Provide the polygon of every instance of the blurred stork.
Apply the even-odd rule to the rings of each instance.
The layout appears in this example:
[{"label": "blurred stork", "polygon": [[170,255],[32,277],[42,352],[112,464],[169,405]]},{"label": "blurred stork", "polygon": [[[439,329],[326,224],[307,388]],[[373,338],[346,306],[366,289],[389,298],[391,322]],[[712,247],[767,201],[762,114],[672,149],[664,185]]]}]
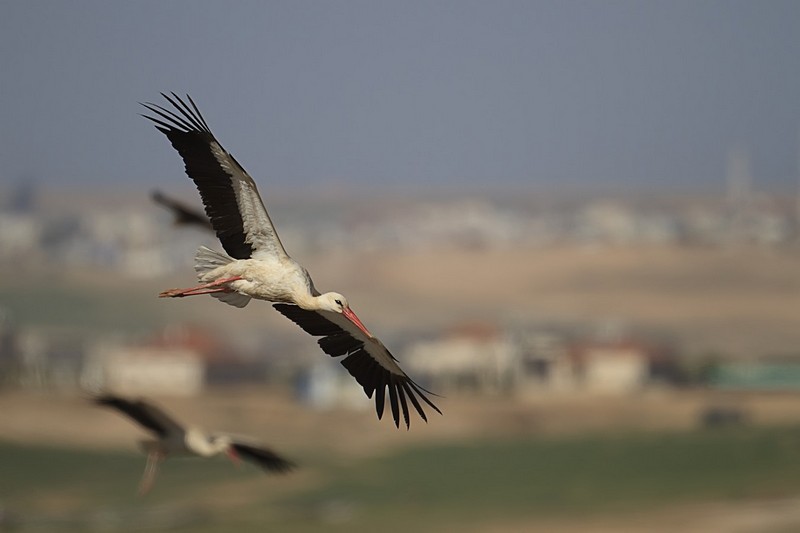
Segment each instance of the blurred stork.
[{"label": "blurred stork", "polygon": [[156,190],[151,193],[151,199],[156,203],[163,206],[173,214],[173,218],[175,226],[197,226],[207,230],[213,230],[210,222],[203,212],[192,208],[174,199],[167,196],[160,191]]},{"label": "blurred stork", "polygon": [[267,472],[285,473],[296,465],[268,449],[248,439],[224,433],[207,433],[196,427],[185,427],[166,414],[162,409],[153,404],[141,399],[127,399],[121,396],[110,394],[104,394],[93,399],[95,404],[116,409],[150,431],[157,438],[140,441],[141,448],[147,453],[147,462],[139,487],[139,494],[144,495],[151,489],[155,480],[160,462],[170,456],[183,455],[204,457],[208,458],[224,452],[237,465],[240,457],[256,464]]}]

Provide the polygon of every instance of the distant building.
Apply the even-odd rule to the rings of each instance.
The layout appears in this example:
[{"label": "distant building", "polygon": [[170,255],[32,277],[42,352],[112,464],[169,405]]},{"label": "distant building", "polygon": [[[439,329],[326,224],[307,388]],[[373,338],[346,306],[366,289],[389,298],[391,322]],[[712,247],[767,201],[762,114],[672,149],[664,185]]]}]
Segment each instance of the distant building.
[{"label": "distant building", "polygon": [[494,392],[507,391],[513,388],[521,370],[520,350],[517,344],[492,325],[484,323],[466,323],[453,328],[439,338],[426,341],[419,341],[411,345],[405,352],[403,360],[417,380],[421,380],[438,390],[473,390],[483,392]]},{"label": "distant building", "polygon": [[663,374],[659,367],[664,366],[662,354],[643,344],[633,341],[595,341],[571,343],[563,336],[549,331],[532,331],[521,335],[523,370],[524,368],[522,391],[533,393],[583,392],[621,394],[636,391],[646,386],[653,376]]},{"label": "distant building", "polygon": [[788,359],[789,360],[735,361],[720,363],[712,370],[709,381],[711,386],[719,389],[743,391],[800,391],[800,361]]},{"label": "distant building", "polygon": [[642,389],[647,383],[650,373],[648,351],[645,346],[634,342],[612,342],[610,343],[591,343],[578,346],[574,348],[573,355],[576,364],[577,374],[582,386],[586,391],[604,393],[627,393]]},{"label": "distant building", "polygon": [[576,343],[570,341],[567,335],[557,331],[539,330],[524,331],[514,335],[508,335],[493,325],[482,323],[465,323],[445,332],[440,337],[411,344],[403,355],[403,362],[414,376],[438,391],[459,390],[489,393],[514,391],[525,394],[550,393],[584,393],[623,394],[638,391],[645,387],[654,379],[667,380],[672,360],[667,352],[633,340],[592,341]]},{"label": "distant building", "polygon": [[54,389],[73,390],[77,387],[83,352],[83,338],[64,332],[45,334],[42,330],[35,328],[21,328],[0,317],[0,386],[34,390]]},{"label": "distant building", "polygon": [[575,215],[573,237],[578,243],[608,245],[657,245],[676,244],[682,237],[681,225],[675,216],[658,212],[641,212],[620,204],[609,202],[599,202],[589,204]]},{"label": "distant building", "polygon": [[166,395],[189,396],[200,393],[204,383],[204,364],[196,351],[184,348],[168,348],[119,345],[115,347],[107,347],[93,353],[84,369],[83,380],[84,387],[94,390],[108,390],[123,394],[140,395]]},{"label": "distant building", "polygon": [[190,395],[199,393],[205,386],[219,386],[266,382],[267,367],[263,359],[248,359],[240,357],[238,353],[211,331],[202,327],[182,324],[165,327],[141,343],[110,342],[100,343],[92,349],[86,359],[82,380],[84,388],[112,388],[121,392],[138,393]]},{"label": "distant building", "polygon": [[37,252],[41,245],[41,238],[43,231],[43,225],[40,219],[31,214],[25,213],[0,213],[0,256],[19,264],[21,260],[20,256]]},{"label": "distant building", "polygon": [[17,327],[13,322],[9,311],[0,306],[0,387],[12,385],[18,385],[18,377],[20,373],[19,348],[19,332]]},{"label": "distant building", "polygon": [[630,244],[635,242],[637,235],[637,222],[635,214],[629,208],[613,203],[600,202],[587,205],[576,218],[576,235],[581,242],[593,243]]},{"label": "distant building", "polygon": [[301,402],[314,408],[323,410],[338,407],[360,410],[367,409],[371,404],[364,395],[363,389],[342,366],[333,361],[323,360],[312,364],[301,371],[298,375],[294,385],[296,395]]},{"label": "distant building", "polygon": [[521,346],[521,356],[523,388],[528,392],[555,392],[574,391],[577,387],[574,365],[570,353],[566,338],[562,335],[551,331],[534,330],[524,332],[519,335]]}]

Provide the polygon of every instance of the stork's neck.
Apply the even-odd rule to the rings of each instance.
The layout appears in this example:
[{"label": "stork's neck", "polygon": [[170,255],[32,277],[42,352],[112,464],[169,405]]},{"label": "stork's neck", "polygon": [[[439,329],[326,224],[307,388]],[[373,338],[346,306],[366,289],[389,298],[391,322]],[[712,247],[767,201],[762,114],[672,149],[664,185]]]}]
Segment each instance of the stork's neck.
[{"label": "stork's neck", "polygon": [[294,295],[294,303],[299,307],[306,310],[315,311],[321,308],[319,297],[308,293],[304,292],[302,293]]}]

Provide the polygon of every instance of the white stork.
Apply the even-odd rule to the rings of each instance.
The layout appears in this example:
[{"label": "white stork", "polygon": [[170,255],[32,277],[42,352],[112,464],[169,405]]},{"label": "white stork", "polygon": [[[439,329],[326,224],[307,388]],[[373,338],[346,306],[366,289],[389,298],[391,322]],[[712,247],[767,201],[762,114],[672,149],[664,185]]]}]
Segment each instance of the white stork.
[{"label": "white stork", "polygon": [[309,273],[286,253],[267,212],[253,179],[234,158],[217,141],[192,99],[187,95],[189,105],[173,92],[172,98],[162,93],[174,110],[150,103],[141,104],[157,117],[142,115],[156,124],[157,129],[166,135],[185,163],[185,171],[197,186],[210,221],[227,255],[202,247],[196,253],[195,268],[201,284],[192,288],[163,291],[160,297],[178,297],[207,294],[236,307],[243,307],[253,298],[275,302],[273,307],[311,335],[321,337],[318,342],[324,352],[333,357],[346,356],[341,362],[362,387],[369,398],[374,396],[378,419],[382,418],[387,391],[395,425],[399,428],[401,411],[407,428],[410,426],[408,400],[424,421],[428,421],[418,397],[436,411],[442,413],[424,394],[431,393],[415,383],[400,367],[392,354],[364,325],[352,310],[344,296],[336,292],[320,293],[315,287]]},{"label": "white stork", "polygon": [[244,438],[222,433],[206,433],[198,428],[192,427],[186,428],[173,419],[158,407],[141,399],[131,400],[113,394],[104,394],[93,399],[96,404],[117,409],[153,433],[156,439],[140,441],[141,448],[147,453],[147,462],[139,488],[139,492],[142,496],[150,490],[154,482],[160,462],[169,456],[182,455],[209,457],[225,452],[236,465],[240,457],[256,464],[266,471],[285,473],[296,465],[270,450]]}]

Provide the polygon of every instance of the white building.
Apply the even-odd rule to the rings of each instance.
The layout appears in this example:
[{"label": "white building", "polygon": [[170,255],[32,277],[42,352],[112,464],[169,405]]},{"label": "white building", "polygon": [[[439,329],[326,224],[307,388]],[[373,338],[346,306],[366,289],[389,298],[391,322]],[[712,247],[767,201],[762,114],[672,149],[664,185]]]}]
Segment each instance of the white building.
[{"label": "white building", "polygon": [[324,360],[312,364],[303,375],[302,380],[298,383],[296,392],[302,402],[316,409],[324,410],[339,407],[355,410],[364,410],[370,407],[371,402],[364,394],[363,388],[352,378],[343,367],[334,361]]},{"label": "white building", "polygon": [[205,366],[199,354],[193,350],[185,348],[145,347],[118,345],[114,346],[97,347],[88,358],[82,374],[82,383],[84,387],[93,390],[107,390],[122,394],[139,395],[166,395],[191,396],[200,393],[204,384]]},{"label": "white building", "polygon": [[455,329],[439,338],[414,343],[406,351],[402,359],[418,381],[429,383],[438,390],[470,389],[485,392],[503,391],[513,387],[521,372],[520,350],[517,344],[492,326],[484,324],[468,324]]},{"label": "white building", "polygon": [[649,364],[647,354],[643,347],[633,343],[606,344],[588,345],[581,348],[578,355],[580,362],[582,384],[586,391],[591,392],[619,394],[624,393],[635,392],[645,386],[649,375]]},{"label": "white building", "polygon": [[[27,254],[39,248],[43,226],[40,220],[28,214],[0,213],[0,256],[10,258],[24,254]],[[19,261],[15,257],[14,261]]]}]

